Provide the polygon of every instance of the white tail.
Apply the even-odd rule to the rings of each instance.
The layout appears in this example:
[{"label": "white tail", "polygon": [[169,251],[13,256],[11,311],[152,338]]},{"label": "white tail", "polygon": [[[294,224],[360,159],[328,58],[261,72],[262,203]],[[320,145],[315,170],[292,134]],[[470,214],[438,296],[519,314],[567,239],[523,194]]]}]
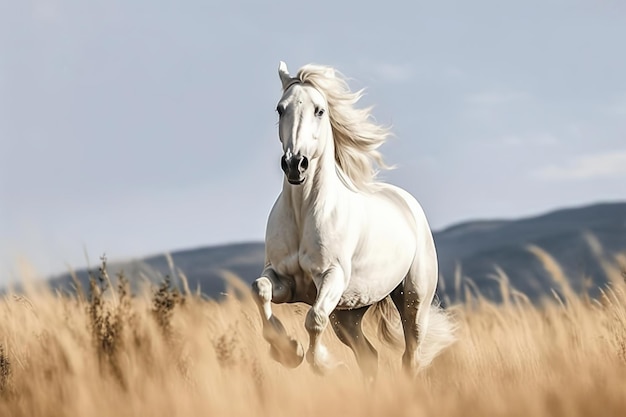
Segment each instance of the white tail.
[{"label": "white tail", "polygon": [[427,329],[423,335],[418,350],[418,362],[421,369],[425,368],[431,364],[435,357],[439,355],[444,349],[448,347],[456,341],[456,335],[457,325],[451,318],[449,313],[443,309],[437,304],[430,305],[430,311]]}]

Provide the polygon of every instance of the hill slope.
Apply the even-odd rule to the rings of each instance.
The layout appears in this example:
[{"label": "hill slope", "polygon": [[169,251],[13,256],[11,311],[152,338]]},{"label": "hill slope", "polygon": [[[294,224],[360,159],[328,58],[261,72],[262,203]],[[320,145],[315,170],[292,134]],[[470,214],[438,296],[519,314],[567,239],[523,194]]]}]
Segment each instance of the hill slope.
[{"label": "hill slope", "polygon": [[538,260],[526,249],[527,245],[536,245],[548,252],[560,263],[574,288],[581,290],[585,276],[593,278],[595,287],[604,283],[607,278],[591,248],[589,240],[597,239],[606,256],[626,251],[626,203],[609,203],[576,208],[563,209],[543,215],[512,221],[471,222],[453,226],[435,234],[440,259],[441,275],[451,279],[457,264],[461,266],[463,275],[471,277],[483,292],[491,292],[498,285],[488,276],[494,273],[496,264],[505,271],[516,288],[534,297],[549,291],[555,285]]},{"label": "hill slope", "polygon": [[[591,250],[586,235],[594,236],[601,244],[605,254],[626,252],[626,203],[606,203],[577,208],[564,209],[538,216],[515,220],[473,221],[452,226],[434,234],[439,254],[440,270],[447,284],[447,294],[456,298],[452,283],[456,268],[459,264],[463,275],[472,278],[483,293],[491,298],[497,298],[497,282],[490,278],[498,264],[507,274],[513,286],[534,298],[546,293],[555,285],[536,258],[525,248],[529,244],[536,245],[544,249],[560,262],[575,289],[582,289],[584,277],[593,277],[595,287],[607,281],[605,274]],[[227,270],[250,282],[259,276],[264,262],[264,243],[243,243],[171,252],[171,257],[176,268],[185,274],[192,289],[199,287],[208,296],[218,296],[225,289],[222,271]],[[122,270],[134,283],[166,275],[175,276],[165,255],[158,255],[131,262],[111,264],[109,269],[112,276]],[[52,279],[51,283],[55,288],[71,289],[71,277],[66,274]],[[76,274],[85,286],[88,281],[87,270],[81,270]]]}]

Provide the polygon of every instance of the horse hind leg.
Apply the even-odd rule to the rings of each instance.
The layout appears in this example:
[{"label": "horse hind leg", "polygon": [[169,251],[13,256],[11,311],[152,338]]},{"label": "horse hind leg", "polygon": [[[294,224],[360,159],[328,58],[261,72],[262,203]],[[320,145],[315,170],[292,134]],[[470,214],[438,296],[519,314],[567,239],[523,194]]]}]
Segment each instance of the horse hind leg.
[{"label": "horse hind leg", "polygon": [[418,351],[421,333],[425,331],[423,324],[420,326],[417,318],[421,303],[427,301],[420,297],[417,290],[408,278],[392,292],[392,299],[397,308],[401,318],[405,341],[405,350],[402,359],[403,368],[410,373],[414,373],[419,367]]},{"label": "horse hind leg", "polygon": [[372,380],[376,377],[378,368],[378,354],[376,350],[363,334],[362,327],[362,323],[363,317],[369,306],[351,310],[336,310],[331,314],[330,319],[332,327],[341,342],[351,348],[355,355],[358,364],[363,374],[368,380]]},{"label": "horse hind leg", "polygon": [[454,341],[454,326],[444,311],[432,304],[435,296],[437,280],[436,268],[434,274],[426,268],[412,268],[403,283],[392,292],[391,296],[400,314],[405,338],[405,349],[402,360],[404,369],[413,375],[419,370],[428,366],[438,353]]},{"label": "horse hind leg", "polygon": [[392,298],[398,309],[401,318],[405,341],[405,350],[402,358],[403,368],[409,372],[415,372],[419,367],[419,356],[418,351],[422,335],[426,330],[423,324],[427,324],[427,317],[425,322],[422,314],[422,324],[418,324],[418,313],[420,309],[420,305],[426,301],[418,295],[417,289],[410,287],[412,286],[403,285],[399,295]]},{"label": "horse hind leg", "polygon": [[288,335],[281,321],[272,313],[271,302],[278,303],[283,303],[289,301],[292,296],[290,288],[276,273],[273,269],[269,268],[263,272],[262,276],[253,282],[252,287],[252,293],[260,312],[263,322],[263,335],[266,341],[270,343],[270,353],[273,358],[287,367],[294,368],[300,365],[304,357],[304,351],[302,345],[296,340]]}]

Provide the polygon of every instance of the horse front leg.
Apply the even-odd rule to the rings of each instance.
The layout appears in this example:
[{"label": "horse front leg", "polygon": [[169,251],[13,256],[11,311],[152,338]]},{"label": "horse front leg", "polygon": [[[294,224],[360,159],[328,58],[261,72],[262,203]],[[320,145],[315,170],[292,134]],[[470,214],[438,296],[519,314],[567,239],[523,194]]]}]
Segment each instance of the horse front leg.
[{"label": "horse front leg", "polygon": [[298,366],[302,361],[304,356],[304,352],[301,344],[296,340],[288,335],[281,321],[272,313],[271,302],[278,303],[283,303],[291,301],[293,295],[291,287],[285,280],[280,278],[276,272],[269,266],[264,271],[261,277],[254,281],[252,285],[252,292],[263,321],[263,335],[266,341],[269,342],[271,347],[270,352],[272,357],[279,362],[287,367],[294,368]]},{"label": "horse front leg", "polygon": [[316,372],[323,373],[329,369],[335,367],[340,364],[331,360],[325,347],[321,342],[321,336],[329,322],[329,316],[336,308],[345,288],[344,274],[340,267],[334,267],[325,272],[315,283],[317,287],[317,297],[313,305],[307,314],[305,322],[305,327],[309,334],[310,341],[306,357],[308,361]]}]

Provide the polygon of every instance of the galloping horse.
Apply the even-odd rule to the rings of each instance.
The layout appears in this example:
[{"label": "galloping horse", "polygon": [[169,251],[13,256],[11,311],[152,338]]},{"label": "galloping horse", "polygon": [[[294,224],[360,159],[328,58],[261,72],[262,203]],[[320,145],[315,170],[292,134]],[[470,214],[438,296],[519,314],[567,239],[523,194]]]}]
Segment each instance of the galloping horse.
[{"label": "galloping horse", "polygon": [[301,68],[295,77],[290,76],[285,63],[281,61],[279,71],[283,94],[276,108],[279,116],[279,135],[283,152],[281,167],[285,174],[282,190],[271,211],[266,230],[266,263],[261,276],[252,284],[253,294],[263,319],[263,336],[271,345],[271,356],[288,367],[297,367],[305,355],[301,344],[287,334],[281,322],[272,312],[271,303],[303,302],[311,306],[306,316],[305,326],[310,338],[306,359],[316,371],[323,372],[333,365],[320,339],[329,322],[340,340],[352,349],[364,374],[373,378],[377,371],[377,352],[364,335],[361,327],[363,315],[373,305],[379,306],[381,330],[390,329],[392,308],[384,308],[385,304],[395,304],[403,327],[405,346],[402,365],[411,374],[428,365],[437,354],[454,340],[454,327],[446,313],[433,303],[438,279],[438,263],[433,237],[424,213],[417,201],[405,190],[376,180],[376,167],[386,167],[377,149],[388,137],[388,130],[372,122],[369,109],[354,108],[362,92],[351,92],[344,78],[331,67],[308,65]]}]

